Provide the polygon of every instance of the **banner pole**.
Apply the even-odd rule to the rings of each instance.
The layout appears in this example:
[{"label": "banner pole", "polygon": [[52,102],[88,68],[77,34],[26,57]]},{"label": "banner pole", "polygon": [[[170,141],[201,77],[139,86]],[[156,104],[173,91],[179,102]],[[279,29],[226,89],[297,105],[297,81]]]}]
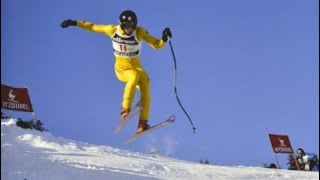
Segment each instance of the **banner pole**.
[{"label": "banner pole", "polygon": [[[272,149],[274,157],[275,160],[277,165],[277,169],[281,169],[281,167],[279,163],[278,159],[275,152],[274,153],[273,147]],[[271,142],[268,129],[266,130],[267,132],[267,134],[270,141],[271,147],[272,147],[272,142]]]},{"label": "banner pole", "polygon": [[279,163],[278,159],[275,153],[273,153],[277,164],[278,165],[278,169],[281,169],[281,167]]},{"label": "banner pole", "polygon": [[294,154],[295,153],[291,153],[292,156],[295,162],[296,168],[299,170],[301,170],[298,162]]},{"label": "banner pole", "polygon": [[12,110],[10,110],[9,118],[10,116],[10,118],[14,118],[14,111]]},{"label": "banner pole", "polygon": [[[33,118],[33,122],[36,123],[36,119],[37,121],[34,108],[32,108],[33,110],[32,114]],[[28,96],[29,96],[30,102],[31,104],[31,97],[29,93],[29,90],[26,83],[25,85],[26,90],[27,89]]]}]

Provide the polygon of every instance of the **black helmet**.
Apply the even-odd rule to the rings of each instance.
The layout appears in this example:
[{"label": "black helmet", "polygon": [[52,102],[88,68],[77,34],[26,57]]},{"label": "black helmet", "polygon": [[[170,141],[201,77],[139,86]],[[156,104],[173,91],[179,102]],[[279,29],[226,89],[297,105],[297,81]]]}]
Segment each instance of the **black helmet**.
[{"label": "black helmet", "polygon": [[134,30],[137,26],[137,18],[136,14],[133,11],[127,10],[125,11],[124,11],[120,14],[119,19],[119,23],[122,29],[129,27],[130,28],[134,28]]}]

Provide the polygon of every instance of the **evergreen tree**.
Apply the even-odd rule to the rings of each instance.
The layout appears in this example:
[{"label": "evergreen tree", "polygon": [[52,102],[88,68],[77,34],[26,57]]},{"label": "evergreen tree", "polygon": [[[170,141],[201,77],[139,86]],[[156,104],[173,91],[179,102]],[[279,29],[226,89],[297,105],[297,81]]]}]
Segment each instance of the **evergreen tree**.
[{"label": "evergreen tree", "polygon": [[206,159],[204,160],[200,159],[200,164],[210,164],[210,162]]},{"label": "evergreen tree", "polygon": [[295,162],[292,156],[293,155],[288,155],[288,161],[287,166],[288,164],[288,170],[297,170],[297,168],[295,164]]},{"label": "evergreen tree", "polygon": [[205,158],[204,164],[210,164],[210,162],[206,159]]},{"label": "evergreen tree", "polygon": [[204,164],[204,162],[201,158],[200,160],[200,164]]}]

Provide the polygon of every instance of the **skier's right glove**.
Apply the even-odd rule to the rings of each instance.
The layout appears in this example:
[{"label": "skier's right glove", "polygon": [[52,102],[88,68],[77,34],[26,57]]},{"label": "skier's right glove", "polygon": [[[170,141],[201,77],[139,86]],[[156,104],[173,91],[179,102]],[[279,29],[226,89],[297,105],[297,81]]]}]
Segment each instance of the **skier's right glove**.
[{"label": "skier's right glove", "polygon": [[169,28],[165,28],[163,32],[162,40],[165,42],[170,38],[172,37],[172,34]]},{"label": "skier's right glove", "polygon": [[76,26],[77,25],[77,21],[68,19],[68,20],[63,21],[60,26],[63,28],[67,28],[69,26]]}]

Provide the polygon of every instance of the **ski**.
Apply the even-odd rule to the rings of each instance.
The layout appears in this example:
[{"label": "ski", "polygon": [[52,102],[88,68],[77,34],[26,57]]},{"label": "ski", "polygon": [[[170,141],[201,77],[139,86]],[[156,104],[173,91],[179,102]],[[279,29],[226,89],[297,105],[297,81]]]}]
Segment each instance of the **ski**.
[{"label": "ski", "polygon": [[114,134],[118,134],[120,131],[129,121],[131,119],[139,112],[141,111],[142,107],[142,103],[139,101],[129,113],[125,118],[120,120],[120,122],[116,128],[115,127]]},{"label": "ski", "polygon": [[135,140],[143,135],[144,135],[153,131],[157,129],[159,129],[168,125],[174,122],[175,120],[175,116],[173,115],[171,116],[166,120],[149,128],[149,129],[141,133],[137,134],[134,135],[130,137],[124,141],[125,144],[129,143]]}]

